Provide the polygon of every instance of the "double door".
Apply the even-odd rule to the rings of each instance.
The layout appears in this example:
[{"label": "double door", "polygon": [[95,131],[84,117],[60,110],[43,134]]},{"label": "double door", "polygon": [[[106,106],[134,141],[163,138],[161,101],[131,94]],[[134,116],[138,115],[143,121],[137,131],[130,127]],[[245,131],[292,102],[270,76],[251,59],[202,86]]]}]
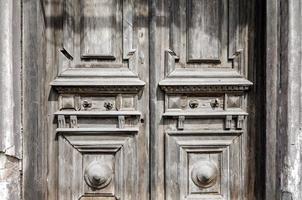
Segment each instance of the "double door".
[{"label": "double door", "polygon": [[51,84],[54,89],[56,105],[53,110],[55,131],[47,134],[55,135],[50,142],[53,146],[49,153],[49,170],[56,182],[53,197],[62,200],[146,200],[150,198],[156,200],[207,200],[211,199],[228,200],[246,199],[251,193],[248,177],[252,173],[249,169],[248,148],[248,94],[252,83],[246,78],[251,71],[248,67],[249,59],[249,2],[244,0],[167,0],[157,1],[137,0],[56,0],[56,11],[60,18],[62,26],[55,36],[57,48],[56,55],[58,74]]}]

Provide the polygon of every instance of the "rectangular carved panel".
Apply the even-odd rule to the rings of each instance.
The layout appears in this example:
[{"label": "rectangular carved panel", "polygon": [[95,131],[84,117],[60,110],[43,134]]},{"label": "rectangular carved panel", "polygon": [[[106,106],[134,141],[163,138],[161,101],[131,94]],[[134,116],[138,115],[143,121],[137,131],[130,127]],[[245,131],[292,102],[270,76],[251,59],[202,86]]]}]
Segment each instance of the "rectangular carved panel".
[{"label": "rectangular carved panel", "polygon": [[220,6],[222,2],[219,0],[189,0],[187,9],[188,17],[187,15],[188,29],[188,34],[187,38],[188,42],[188,47],[187,51],[188,57],[188,61],[219,61],[221,52],[220,36],[221,28],[220,21],[221,16],[222,18]]},{"label": "rectangular carved panel", "polygon": [[82,1],[81,26],[81,58],[101,58],[114,59],[115,57],[114,46],[115,48],[115,31],[117,7],[117,0],[86,0]]},{"label": "rectangular carved panel", "polygon": [[89,197],[93,197],[96,199],[118,199],[131,200],[135,199],[136,193],[134,185],[137,185],[137,172],[134,167],[137,162],[137,149],[135,141],[135,136],[131,134],[108,133],[102,134],[89,134],[67,135],[62,135],[58,136],[59,144],[59,200],[68,200],[89,199]]},{"label": "rectangular carved panel", "polygon": [[241,178],[242,172],[241,163],[241,143],[240,134],[234,133],[223,134],[221,133],[211,134],[200,132],[168,132],[166,136],[166,189],[167,187],[166,199],[181,200],[194,200],[198,199],[203,200],[207,200],[211,199],[222,200],[241,199]]},{"label": "rectangular carved panel", "polygon": [[208,95],[205,94],[201,95],[168,95],[167,98],[167,103],[166,107],[167,107],[166,111],[186,111],[191,112],[206,111],[213,112],[218,111],[222,111],[224,108],[224,95],[220,94],[212,95]]}]

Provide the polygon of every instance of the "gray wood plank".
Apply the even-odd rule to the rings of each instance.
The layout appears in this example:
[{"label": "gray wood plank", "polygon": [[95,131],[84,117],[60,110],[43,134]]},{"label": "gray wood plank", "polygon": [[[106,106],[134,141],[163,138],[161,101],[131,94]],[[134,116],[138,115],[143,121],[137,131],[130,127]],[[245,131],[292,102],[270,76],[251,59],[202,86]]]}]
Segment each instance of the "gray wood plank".
[{"label": "gray wood plank", "polygon": [[23,96],[23,150],[23,199],[27,200],[32,200],[45,199],[47,191],[46,188],[46,162],[47,156],[44,154],[47,148],[45,141],[46,135],[40,133],[45,133],[45,125],[47,122],[47,117],[45,109],[46,96],[44,93],[45,58],[46,42],[45,35],[44,6],[41,1],[27,1],[23,3],[23,43]]},{"label": "gray wood plank", "polygon": [[199,61],[219,61],[221,53],[221,33],[222,29],[221,24],[222,18],[223,16],[221,11],[222,2],[218,0],[201,0],[189,0],[187,9],[188,33],[187,39],[188,45],[187,56],[188,61],[194,62]]},{"label": "gray wood plank", "polygon": [[115,59],[115,41],[116,23],[118,0],[89,0],[87,1],[81,1],[81,30],[81,57],[87,59],[92,58]]}]

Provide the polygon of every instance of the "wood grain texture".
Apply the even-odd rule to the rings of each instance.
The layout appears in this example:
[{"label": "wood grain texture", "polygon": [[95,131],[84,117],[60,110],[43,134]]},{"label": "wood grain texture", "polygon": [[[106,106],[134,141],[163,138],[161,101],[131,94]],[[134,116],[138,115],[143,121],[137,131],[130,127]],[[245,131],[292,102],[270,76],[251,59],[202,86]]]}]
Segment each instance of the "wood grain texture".
[{"label": "wood grain texture", "polygon": [[47,121],[47,117],[46,104],[48,95],[45,91],[45,65],[46,53],[45,21],[44,4],[40,1],[27,1],[23,3],[23,56],[23,109],[23,155],[23,199],[45,199],[47,191],[46,188],[46,171],[47,167],[46,163],[47,159],[46,152],[46,135],[40,133],[45,133]]},{"label": "wood grain texture", "polygon": [[[32,81],[25,83],[26,127],[25,152],[31,155],[25,159],[25,189],[35,180],[40,180],[36,187],[25,191],[25,199],[78,199],[80,195],[82,199],[152,199],[156,200],[193,198],[210,199],[254,199],[254,182],[247,179],[253,176],[254,170],[248,165],[255,165],[250,152],[253,147],[247,127],[247,115],[255,110],[246,108],[255,102],[247,102],[247,94],[252,84],[246,77],[255,71],[248,69],[247,60],[254,58],[243,49],[254,48],[248,46],[248,40],[254,39],[245,33],[250,25],[245,19],[247,13],[242,2],[235,1],[183,1],[148,1],[143,0],[113,1],[102,0],[72,1],[75,6],[67,9],[79,16],[84,13],[84,24],[77,18],[73,29],[72,17],[67,19],[67,33],[62,32],[62,26],[55,25],[58,18],[64,21],[62,14],[63,1],[52,0],[45,12],[49,12],[46,18],[42,18],[36,13],[27,13],[38,18],[39,23],[26,21],[36,30],[42,25],[41,19],[47,20],[47,41],[44,32],[31,32],[24,35],[28,40],[33,41],[30,35],[41,40],[33,46],[27,47],[33,51],[27,54],[25,79]],[[109,164],[115,175],[108,187],[95,191],[84,182],[83,171],[94,159]],[[188,171],[192,172],[195,166],[205,159],[213,161],[219,170],[217,182],[211,187],[205,189],[197,186]],[[83,111],[83,106],[76,107],[69,98],[59,104],[60,94],[81,96],[93,100],[91,104],[93,108]],[[129,95],[137,94],[137,101],[132,111],[120,111],[121,101],[115,106],[114,96]],[[169,111],[167,95],[178,96],[188,95],[185,109]],[[62,46],[62,38],[70,47],[69,53],[73,51],[74,61],[58,51]],[[230,58],[228,54],[230,45],[227,30],[235,31],[232,37],[234,56]],[[65,126],[57,129],[57,114],[65,121]],[[225,101],[228,96],[239,96],[239,103]],[[184,100],[171,102],[172,108],[181,108]],[[177,134],[182,135],[178,145],[170,143],[171,138],[177,138]],[[90,60],[81,59],[81,52],[84,48]],[[104,103],[111,103],[114,110],[108,111]],[[216,98],[222,104],[217,107],[213,106]],[[44,55],[35,60],[33,58],[38,52]],[[188,52],[192,55],[192,62],[187,62]],[[48,43],[45,56],[44,41]],[[227,15],[233,15],[238,18],[233,20]],[[79,35],[88,33],[86,38]],[[26,4],[27,12],[31,6]],[[193,41],[190,48],[188,40]],[[31,162],[39,164],[32,167]],[[65,38],[70,34],[73,39]],[[58,70],[59,80],[55,77]],[[117,22],[114,27],[113,18]],[[83,2],[87,7],[81,7]],[[196,28],[190,32],[190,27]],[[104,38],[106,44],[102,46]],[[197,107],[191,105],[198,103]]]},{"label": "wood grain texture", "polygon": [[199,60],[210,61],[219,61],[221,53],[221,37],[220,39],[221,31],[222,11],[222,2],[219,0],[201,0],[189,0],[187,4],[187,20],[188,32],[187,41],[188,45],[187,56],[188,61],[194,62]]},{"label": "wood grain texture", "polygon": [[0,34],[0,46],[1,50],[0,55],[0,65],[2,66],[0,70],[0,101],[2,104],[0,107],[0,151],[7,155],[17,158],[21,158],[21,125],[21,9],[21,3],[5,1],[1,1],[0,7],[1,11],[1,18],[3,18],[0,24],[3,30]]},{"label": "wood grain texture", "polygon": [[0,3],[0,16],[3,20],[0,21],[1,30],[0,35],[0,100],[1,104],[0,109],[0,184],[0,193],[1,199],[6,200],[21,199],[22,186],[20,168],[21,170],[22,154],[22,123],[21,115],[22,117],[21,96],[22,96],[21,89],[21,72],[22,67],[21,58],[21,31],[21,2],[17,1],[12,1],[2,0]]},{"label": "wood grain texture", "polygon": [[280,23],[289,25],[280,27],[280,75],[279,79],[280,83],[279,88],[279,92],[281,93],[279,101],[278,126],[278,138],[277,142],[281,167],[280,171],[281,177],[280,183],[281,193],[281,199],[302,199],[301,186],[301,170],[302,166],[301,161],[301,129],[301,71],[300,65],[301,67],[301,44],[302,38],[300,33],[302,27],[300,19],[302,13],[301,6],[301,2],[290,1],[281,4],[280,10],[282,14],[280,17]]},{"label": "wood grain texture", "polygon": [[[86,59],[93,58],[114,59],[116,55],[115,54],[115,44],[116,38],[115,36],[116,28],[118,8],[118,1],[112,0],[89,0],[87,1],[82,1],[81,4],[81,34],[81,57]],[[102,10],[102,12],[99,11]]]},{"label": "wood grain texture", "polygon": [[[252,59],[247,53],[249,39],[246,33],[250,24],[245,20],[248,18],[246,10],[248,5],[246,1],[238,3],[238,1],[213,1],[209,2],[203,1],[165,1],[155,1],[151,3],[151,28],[150,84],[151,100],[150,104],[151,120],[151,194],[151,199],[202,199],[218,198],[243,199],[253,198],[254,192],[251,188],[253,183],[248,181],[249,177],[255,172],[247,166],[255,164],[248,153],[253,147],[248,144],[248,133],[246,120],[238,109],[230,115],[219,113],[218,108],[212,108],[203,112],[199,110],[202,106],[206,106],[206,102],[199,101],[199,95],[226,95],[237,91],[242,97],[241,107],[243,111],[247,111],[248,105],[246,95],[251,84],[247,79],[247,60]],[[224,176],[220,179],[225,184],[218,193],[207,193],[207,191],[214,191],[215,187],[205,190],[194,188],[187,172],[187,163],[180,160],[182,155],[167,144],[169,131],[179,131],[185,137],[196,137],[186,144],[196,147],[197,143],[202,141],[197,132],[204,129],[208,131],[205,137],[209,136],[204,144],[200,144],[200,148],[207,148],[214,141],[219,130],[229,131],[242,129],[243,133],[231,142],[230,149],[235,148],[230,153],[230,157],[225,158],[232,169],[229,173],[233,173],[232,178],[227,178],[227,173],[221,172]],[[209,34],[213,37],[213,41],[219,41],[221,46],[215,58],[202,60],[202,50],[206,51],[205,55],[214,55],[215,45],[202,44],[201,37],[207,37],[206,33],[202,31],[203,25],[211,30]],[[202,105],[186,107],[183,98],[179,101],[175,98],[168,103],[166,95],[177,96],[192,95],[190,100]],[[235,57],[229,58],[228,53],[230,44],[228,29],[236,29],[236,34],[231,36],[236,43]],[[195,45],[194,50],[198,55],[192,58],[194,62],[189,60],[190,42]],[[192,161],[198,163],[204,154],[197,150]],[[198,27],[195,32],[201,35],[192,39],[190,33],[191,26]],[[223,135],[217,135],[219,141],[223,140]],[[234,15],[238,18],[233,20],[229,15]],[[226,184],[231,187],[228,194]],[[169,111],[170,102],[174,109]],[[158,90],[158,83],[164,92]],[[214,195],[224,193],[223,197]],[[231,8],[235,4],[239,9]],[[164,173],[166,179],[161,179]],[[222,105],[221,109],[228,109]],[[174,148],[181,148],[179,144]],[[185,185],[187,179],[190,184]],[[219,53],[219,62],[216,60]],[[182,160],[187,160],[184,156]],[[165,191],[161,190],[165,186]],[[207,18],[212,15],[211,19]],[[195,193],[191,191],[199,191]],[[214,18],[219,16],[219,19]]]},{"label": "wood grain texture", "polygon": [[[149,167],[148,161],[149,157],[149,113],[148,104],[149,100],[148,83],[149,76],[148,69],[149,54],[148,31],[148,4],[146,0],[110,1],[72,1],[72,7],[75,13],[74,19],[74,28],[70,28],[72,39],[66,38],[73,48],[74,53],[73,59],[66,59],[57,49],[66,36],[60,27],[50,26],[48,30],[48,41],[56,41],[47,43],[48,51],[47,57],[48,59],[47,68],[50,72],[47,76],[47,83],[46,88],[52,87],[48,104],[48,111],[51,115],[48,122],[48,130],[47,134],[48,148],[48,199],[133,199],[148,199]],[[108,186],[99,190],[94,190],[88,186],[80,172],[79,167],[83,161],[83,171],[89,162],[96,159],[109,164],[114,172],[113,178]],[[57,19],[52,16],[62,16],[63,1],[52,0],[48,5],[49,12],[48,25],[54,25]],[[57,119],[55,113],[65,120],[65,126],[57,129]],[[85,99],[91,101],[91,109],[84,109],[82,104]],[[58,135],[62,135],[68,140],[67,144],[58,140]],[[83,46],[88,57],[81,57]],[[60,98],[57,92],[71,98]],[[57,69],[59,78],[52,76]],[[105,104],[112,104],[112,108],[108,110]],[[114,152],[110,146],[117,146]],[[85,37],[81,37],[85,34],[89,34]],[[60,188],[61,183],[64,189]],[[80,101],[78,106],[77,99]]]}]

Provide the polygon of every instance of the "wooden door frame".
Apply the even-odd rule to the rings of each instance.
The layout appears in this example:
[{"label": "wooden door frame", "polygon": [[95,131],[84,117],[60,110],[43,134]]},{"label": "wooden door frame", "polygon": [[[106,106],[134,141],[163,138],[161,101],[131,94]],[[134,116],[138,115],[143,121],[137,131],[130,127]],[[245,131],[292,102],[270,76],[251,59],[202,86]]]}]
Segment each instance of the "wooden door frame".
[{"label": "wooden door frame", "polygon": [[[254,45],[258,45],[256,55],[258,70],[263,72],[258,81],[261,83],[262,93],[257,93],[258,109],[265,108],[262,113],[258,113],[258,120],[262,120],[263,127],[258,126],[257,142],[253,141],[257,150],[255,155],[256,163],[255,170],[257,175],[256,186],[260,192],[258,200],[265,196],[267,200],[278,199],[301,199],[301,185],[298,181],[301,176],[301,158],[299,154],[301,147],[299,140],[299,124],[301,105],[301,82],[300,68],[301,64],[301,33],[301,21],[301,2],[289,0],[269,0],[265,1],[255,0],[255,10],[257,6],[256,21],[256,41]],[[22,193],[23,199],[44,199],[47,190],[46,183],[45,159],[37,152],[44,152],[43,142],[45,138],[41,134],[45,129],[42,122],[49,119],[33,117],[42,115],[41,107],[47,100],[44,94],[39,94],[42,90],[39,85],[44,81],[45,74],[42,70],[46,61],[43,57],[46,50],[42,48],[47,40],[44,31],[47,23],[43,1],[29,0],[23,2],[22,10],[23,16],[22,47],[23,101],[22,108],[23,144]],[[157,0],[150,0],[150,30],[155,24],[154,19],[155,15],[154,8]],[[288,168],[287,165],[295,165],[300,171]],[[150,67],[154,64],[150,55]],[[14,100],[14,97],[7,97],[8,101]],[[150,84],[150,90],[154,90],[154,85]],[[150,34],[150,42],[154,35]],[[47,24],[53,26],[57,24]],[[150,49],[155,48],[150,45]],[[152,185],[157,183],[153,181]]]},{"label": "wooden door frame", "polygon": [[300,136],[301,118],[301,57],[301,1],[282,0],[278,1],[272,0],[267,0],[266,5],[266,96],[266,155],[265,172],[266,176],[265,181],[266,190],[265,195],[266,199],[280,199],[284,200],[295,199],[302,199],[301,184],[302,165],[301,160],[301,140]]}]

